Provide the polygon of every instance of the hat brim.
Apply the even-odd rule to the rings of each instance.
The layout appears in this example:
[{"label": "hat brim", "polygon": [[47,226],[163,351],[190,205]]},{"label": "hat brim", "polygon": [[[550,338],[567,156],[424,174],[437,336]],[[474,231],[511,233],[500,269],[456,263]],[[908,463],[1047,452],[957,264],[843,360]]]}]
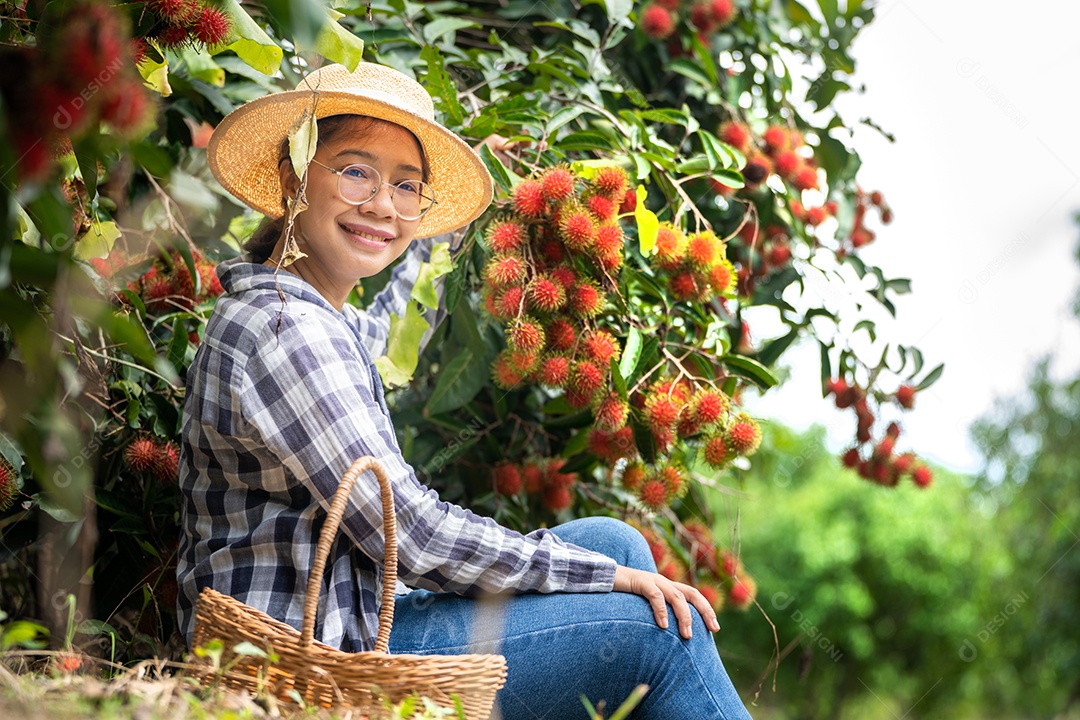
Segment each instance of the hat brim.
[{"label": "hat brim", "polygon": [[[421,218],[416,237],[432,237],[465,226],[481,215],[491,203],[493,192],[491,176],[478,154],[455,134],[439,124],[384,101],[352,91],[319,91],[317,118],[346,114],[368,116],[394,123],[411,131],[421,143],[432,173],[428,181],[435,190],[437,203]],[[283,212],[278,166],[280,144],[313,101],[311,90],[293,90],[276,93],[250,101],[226,116],[215,130],[207,147],[207,159],[212,172],[223,187],[247,205],[268,216],[279,217]]]}]

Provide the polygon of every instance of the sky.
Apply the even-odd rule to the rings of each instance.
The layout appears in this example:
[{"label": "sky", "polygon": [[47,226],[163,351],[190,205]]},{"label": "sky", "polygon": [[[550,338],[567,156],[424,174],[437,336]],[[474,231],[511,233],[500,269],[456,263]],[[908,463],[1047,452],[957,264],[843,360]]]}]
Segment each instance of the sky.
[{"label": "sky", "polygon": [[[928,367],[945,362],[945,373],[935,386],[917,396],[914,410],[903,415],[904,433],[899,446],[956,471],[976,472],[981,458],[967,431],[971,422],[992,411],[996,399],[1021,395],[1035,361],[1053,352],[1052,376],[1065,378],[1080,368],[1080,324],[1069,311],[1080,284],[1080,270],[1074,256],[1080,229],[1071,219],[1080,209],[1080,141],[1076,131],[1080,105],[1080,53],[1075,52],[1075,28],[1080,26],[1080,5],[1059,0],[1040,4],[1038,12],[998,11],[992,2],[879,1],[875,20],[862,31],[851,50],[857,65],[852,85],[866,90],[840,97],[834,106],[855,133],[843,138],[864,160],[858,178],[862,188],[881,190],[896,217],[861,254],[867,262],[884,268],[887,277],[911,277],[914,292],[897,298],[898,318],[878,329],[895,342],[922,348]],[[787,386],[750,403],[751,413],[802,429],[816,422],[826,427],[834,450],[850,446],[854,433],[854,414],[837,411],[821,398],[818,347],[804,342],[784,356],[791,375]],[[866,117],[895,136],[895,144],[859,121]]]}]

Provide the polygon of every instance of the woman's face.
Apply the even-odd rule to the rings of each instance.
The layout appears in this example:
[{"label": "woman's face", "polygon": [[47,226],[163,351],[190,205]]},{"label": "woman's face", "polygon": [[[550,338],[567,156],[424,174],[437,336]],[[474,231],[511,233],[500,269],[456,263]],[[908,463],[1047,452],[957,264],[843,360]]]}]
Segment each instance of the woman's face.
[{"label": "woman's face", "polygon": [[[294,229],[300,248],[308,257],[296,262],[295,269],[326,295],[345,297],[359,279],[377,274],[388,266],[404,252],[414,238],[420,220],[402,220],[397,214],[388,186],[407,180],[422,180],[420,149],[414,136],[402,127],[388,122],[369,123],[359,132],[353,129],[357,121],[351,121],[318,147],[314,158],[326,168],[314,163],[309,166],[306,193],[309,208],[297,215]],[[346,202],[338,193],[338,175],[328,169],[339,170],[357,162],[376,168],[384,184],[372,199],[359,206]],[[289,188],[294,193],[299,180],[289,171]]]}]

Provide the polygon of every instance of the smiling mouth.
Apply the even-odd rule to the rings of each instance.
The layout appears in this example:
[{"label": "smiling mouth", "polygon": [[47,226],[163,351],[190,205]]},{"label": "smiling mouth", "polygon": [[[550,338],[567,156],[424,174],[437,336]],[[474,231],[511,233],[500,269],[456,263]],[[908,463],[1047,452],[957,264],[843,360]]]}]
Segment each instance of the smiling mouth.
[{"label": "smiling mouth", "polygon": [[370,241],[383,243],[384,244],[388,244],[392,242],[393,238],[389,238],[375,235],[360,231],[357,231],[343,225],[339,225],[344,230],[350,234]]}]

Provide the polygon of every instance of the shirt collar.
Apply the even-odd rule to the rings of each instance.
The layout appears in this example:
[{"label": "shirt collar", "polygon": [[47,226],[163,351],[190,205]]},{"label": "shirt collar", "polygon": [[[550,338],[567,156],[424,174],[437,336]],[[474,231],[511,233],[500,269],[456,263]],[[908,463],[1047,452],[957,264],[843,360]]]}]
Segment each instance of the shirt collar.
[{"label": "shirt collar", "polygon": [[245,254],[217,265],[218,277],[226,294],[237,295],[251,291],[261,292],[270,291],[277,293],[279,288],[288,298],[295,297],[321,306],[335,313],[340,314],[311,284],[298,276],[286,270],[277,270],[259,263],[252,263]]}]

